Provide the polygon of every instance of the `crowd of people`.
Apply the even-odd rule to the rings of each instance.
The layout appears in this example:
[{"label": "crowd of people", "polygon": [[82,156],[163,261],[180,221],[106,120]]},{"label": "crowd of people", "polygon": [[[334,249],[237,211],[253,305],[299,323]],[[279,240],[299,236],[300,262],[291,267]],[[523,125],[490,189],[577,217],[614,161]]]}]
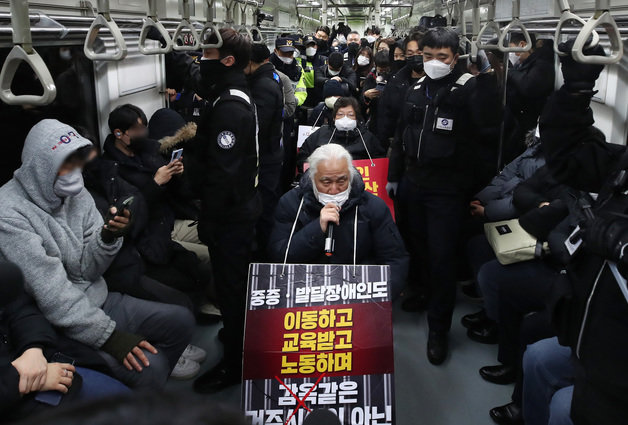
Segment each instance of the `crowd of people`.
[{"label": "crowd of people", "polygon": [[[463,293],[483,300],[483,309],[461,319],[471,341],[499,345],[498,363],[479,370],[484,380],[497,384],[516,383],[512,402],[489,411],[497,424],[617,424],[625,421],[628,374],[623,357],[628,341],[628,296],[625,286],[628,225],[625,202],[627,156],[623,147],[608,143],[594,124],[589,103],[602,66],[576,63],[569,55],[561,56],[564,85],[554,92],[553,41],[512,34],[509,45],[530,48],[507,58],[481,50],[474,59],[460,60],[460,37],[451,27],[414,28],[405,39],[383,38],[378,27],[370,27],[363,35],[342,24],[332,29],[322,25],[312,35],[282,34],[270,46],[255,44],[233,29],[220,29],[221,45],[192,55],[178,51],[166,54],[169,106],[148,117],[139,107],[128,103],[109,111],[109,135],[101,143],[84,129],[51,119],[40,120],[30,131],[24,143],[21,166],[0,190],[4,205],[0,225],[0,332],[6,336],[0,350],[0,410],[4,419],[17,420],[54,404],[38,401],[42,394],[61,391],[63,405],[115,395],[123,401],[133,389],[162,389],[169,378],[193,379],[196,392],[213,393],[240,382],[248,268],[251,262],[314,264],[389,264],[391,296],[408,312],[426,312],[429,331],[426,354],[430,363],[441,366],[451,354],[448,343],[459,280],[467,280]],[[222,320],[223,359],[207,373],[197,376],[207,353],[190,343],[195,322]],[[385,202],[368,191],[352,160],[389,158],[386,191],[394,201],[394,218]],[[519,229],[537,243],[532,255],[506,259],[486,230],[498,222],[507,234]],[[335,255],[325,256],[325,235],[331,223],[337,225]],[[298,125],[318,128],[297,148]],[[204,42],[216,45],[217,35],[212,32]],[[604,55],[602,47],[590,48],[590,55]],[[573,41],[558,46],[569,53]]]}]

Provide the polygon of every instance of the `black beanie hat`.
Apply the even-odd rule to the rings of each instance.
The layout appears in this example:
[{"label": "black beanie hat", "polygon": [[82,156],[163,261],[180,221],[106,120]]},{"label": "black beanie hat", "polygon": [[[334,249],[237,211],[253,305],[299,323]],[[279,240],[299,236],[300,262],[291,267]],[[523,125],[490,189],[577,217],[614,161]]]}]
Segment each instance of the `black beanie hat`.
[{"label": "black beanie hat", "polygon": [[151,117],[148,124],[149,138],[155,140],[160,140],[166,137],[174,135],[179,129],[186,125],[186,122],[182,116],[177,112],[168,108],[163,108],[156,111]]}]

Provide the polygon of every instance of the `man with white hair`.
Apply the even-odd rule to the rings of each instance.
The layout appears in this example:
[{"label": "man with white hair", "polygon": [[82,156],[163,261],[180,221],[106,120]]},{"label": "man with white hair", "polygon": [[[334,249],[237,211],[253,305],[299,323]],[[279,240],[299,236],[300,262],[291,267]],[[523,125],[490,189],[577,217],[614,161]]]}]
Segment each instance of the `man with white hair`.
[{"label": "man with white hair", "polygon": [[[310,167],[303,176],[298,187],[285,194],[280,200],[275,212],[275,219],[268,249],[271,261],[304,264],[382,264],[391,266],[391,293],[393,297],[399,295],[405,284],[408,266],[408,255],[389,210],[383,200],[364,190],[364,184],[360,175],[352,165],[352,156],[343,146],[331,143],[317,148],[308,159]],[[332,256],[327,256],[325,252],[325,239],[330,222],[337,226],[334,230],[335,248]]]}]

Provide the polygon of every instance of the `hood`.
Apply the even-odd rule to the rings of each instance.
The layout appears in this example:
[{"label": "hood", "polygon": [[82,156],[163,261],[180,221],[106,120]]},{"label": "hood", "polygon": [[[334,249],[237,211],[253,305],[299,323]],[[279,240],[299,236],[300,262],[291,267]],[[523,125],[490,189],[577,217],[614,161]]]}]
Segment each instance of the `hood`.
[{"label": "hood", "polygon": [[189,122],[184,126],[176,131],[174,135],[165,137],[159,140],[161,154],[166,153],[172,150],[179,145],[195,137],[197,130],[197,124],[194,122]]},{"label": "hood", "polygon": [[91,142],[83,137],[73,128],[56,120],[50,119],[44,119],[34,126],[27,135],[22,153],[22,165],[14,174],[14,178],[23,188],[33,202],[45,211],[49,212],[59,207],[63,200],[54,193],[54,184],[59,169],[67,157],[79,149],[86,146],[92,146]]},{"label": "hood", "polygon": [[[310,172],[308,169],[302,176],[297,189],[299,192],[299,198],[304,198],[304,203],[306,207],[311,207],[315,206],[319,209],[323,207],[315,196],[313,190],[313,184],[310,176]],[[359,204],[361,198],[364,192],[365,188],[362,178],[358,171],[354,168],[351,169],[354,174],[349,198],[342,209],[344,212]]]}]

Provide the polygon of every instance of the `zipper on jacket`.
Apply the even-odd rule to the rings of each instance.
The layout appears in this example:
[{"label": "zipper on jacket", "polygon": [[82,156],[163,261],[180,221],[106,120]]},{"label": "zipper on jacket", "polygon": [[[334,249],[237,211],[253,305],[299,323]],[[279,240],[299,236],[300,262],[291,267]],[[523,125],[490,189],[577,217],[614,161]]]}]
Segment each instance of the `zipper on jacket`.
[{"label": "zipper on jacket", "polygon": [[590,309],[592,299],[595,293],[602,274],[607,263],[605,261],[598,273],[592,289],[587,301],[583,318],[577,342],[576,351],[576,357],[580,360],[580,350],[584,332]]},{"label": "zipper on jacket", "polygon": [[429,103],[426,107],[426,109],[424,115],[424,119],[420,135],[418,146],[417,156],[417,160],[419,160],[420,156],[420,151],[422,143],[422,138],[425,126],[427,115],[429,108]]}]

